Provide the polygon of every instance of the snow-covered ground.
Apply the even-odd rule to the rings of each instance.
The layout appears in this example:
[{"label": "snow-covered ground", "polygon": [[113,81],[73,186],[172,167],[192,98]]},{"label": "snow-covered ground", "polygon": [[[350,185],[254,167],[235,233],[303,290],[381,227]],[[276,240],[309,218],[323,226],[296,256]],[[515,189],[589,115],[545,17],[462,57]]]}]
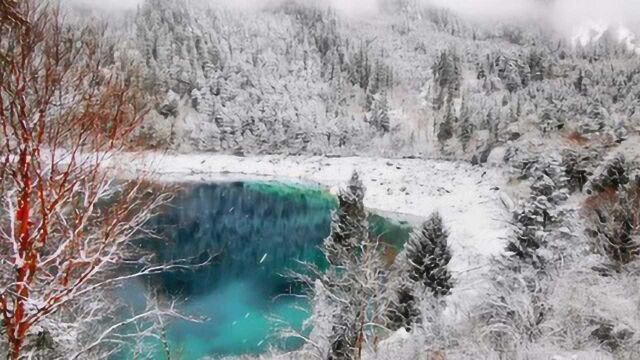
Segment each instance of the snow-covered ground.
[{"label": "snow-covered ground", "polygon": [[466,163],[416,159],[392,159],[357,157],[334,158],[320,157],[293,157],[271,156],[240,157],[210,154],[192,155],[170,155],[148,154],[141,157],[116,159],[116,163],[122,171],[146,172],[154,179],[167,182],[197,182],[251,180],[278,181],[320,185],[335,193],[340,187],[347,183],[353,171],[357,170],[367,189],[364,203],[370,210],[388,215],[392,213],[411,221],[424,219],[434,211],[440,211],[450,232],[450,244],[453,256],[450,266],[457,279],[457,285],[450,299],[451,309],[465,310],[473,298],[478,298],[487,269],[487,262],[493,256],[502,252],[509,232],[508,222],[510,215],[505,206],[502,190],[507,184],[499,169],[475,167]]}]

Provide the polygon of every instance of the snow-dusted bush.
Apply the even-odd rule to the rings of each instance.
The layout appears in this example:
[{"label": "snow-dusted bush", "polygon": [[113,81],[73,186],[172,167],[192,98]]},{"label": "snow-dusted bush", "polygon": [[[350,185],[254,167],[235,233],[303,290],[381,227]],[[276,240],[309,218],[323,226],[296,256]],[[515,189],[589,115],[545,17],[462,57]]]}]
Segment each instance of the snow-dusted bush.
[{"label": "snow-dusted bush", "polygon": [[541,325],[547,315],[546,294],[538,274],[526,265],[521,267],[515,264],[506,263],[498,266],[503,273],[495,277],[492,290],[487,301],[482,304],[478,310],[479,334],[490,348],[501,353],[509,353],[539,340],[543,332]]},{"label": "snow-dusted bush", "polygon": [[576,191],[581,192],[589,180],[593,176],[593,172],[597,166],[597,161],[599,160],[599,156],[598,152],[591,149],[585,149],[584,151],[569,149],[565,149],[562,153],[562,166],[564,167],[567,178],[568,188],[572,193]]},{"label": "snow-dusted bush", "polygon": [[619,188],[613,188],[612,185],[604,187],[602,191],[588,198],[585,204],[585,209],[589,222],[588,231],[595,242],[595,248],[603,254],[608,256],[613,263],[623,265],[635,260],[640,253],[640,185],[635,180],[632,184],[620,186],[620,173],[613,171],[614,180],[607,180],[606,184],[617,184]]},{"label": "snow-dusted bush", "polygon": [[624,154],[618,154],[612,159],[606,162],[599,169],[595,176],[590,179],[587,185],[587,193],[597,193],[609,190],[617,191],[622,187],[629,183],[630,179],[630,166],[626,161]]}]

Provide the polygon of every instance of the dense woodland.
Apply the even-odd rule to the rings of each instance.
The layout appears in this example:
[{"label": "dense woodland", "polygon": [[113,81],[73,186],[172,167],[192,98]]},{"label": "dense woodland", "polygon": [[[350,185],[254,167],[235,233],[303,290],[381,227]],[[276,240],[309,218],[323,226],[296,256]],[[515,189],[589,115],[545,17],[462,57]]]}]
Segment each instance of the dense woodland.
[{"label": "dense woodland", "polygon": [[[517,201],[502,199],[512,214],[504,255],[491,262],[489,289],[478,307],[463,316],[451,317],[447,299],[457,283],[449,268],[448,223],[437,213],[424,215],[426,221],[417,228],[391,265],[384,261],[380,243],[368,233],[363,186],[356,172],[339,195],[330,235],[323,244],[328,269],[294,275],[307,288],[313,308],[309,333],[300,351],[285,355],[292,359],[634,359],[640,351],[640,179],[637,168],[640,92],[640,58],[632,43],[621,41],[613,28],[581,43],[532,21],[498,23],[460,17],[451,11],[408,0],[382,0],[377,15],[350,18],[321,2],[286,1],[254,9],[236,9],[198,1],[147,0],[135,10],[110,15],[104,30],[94,25],[103,19],[97,11],[81,7],[70,9],[64,28],[56,22],[58,14],[46,13],[47,24],[31,29],[28,23],[39,24],[38,11],[0,0],[0,62],[0,119],[2,123],[0,190],[4,203],[0,217],[4,274],[18,268],[17,278],[5,274],[0,303],[3,318],[2,347],[12,358],[66,358],[71,351],[79,358],[108,358],[127,342],[98,327],[97,319],[109,325],[114,308],[97,289],[87,301],[79,295],[110,281],[112,267],[139,254],[124,253],[134,232],[163,200],[138,193],[139,183],[126,184],[136,205],[121,203],[112,225],[119,231],[115,241],[101,219],[109,215],[93,206],[116,192],[100,169],[100,161],[83,163],[74,154],[138,148],[196,153],[264,154],[441,158],[503,168],[511,180],[506,191]],[[181,315],[157,305],[143,314],[153,317],[139,335],[157,338],[168,359],[173,356],[163,336],[163,320]],[[49,127],[29,127],[22,108],[51,119],[55,136],[47,137]],[[74,149],[66,160],[43,157],[40,149]],[[109,244],[86,250],[69,245],[65,233],[83,244]],[[76,101],[84,107],[105,106],[97,113],[72,112]],[[60,77],[41,75],[40,58]],[[27,83],[18,69],[21,57],[25,59]],[[10,230],[20,223],[22,243]],[[88,133],[72,136],[79,122]],[[43,94],[36,90],[47,85],[57,90]],[[27,87],[24,103],[14,99]],[[29,52],[15,44],[36,44]],[[71,210],[80,205],[83,212],[77,218]],[[141,272],[158,272],[166,269],[146,267]],[[85,183],[85,191],[67,184]],[[64,55],[49,50],[55,43]],[[47,30],[55,30],[56,38],[47,37]],[[67,190],[58,202],[58,188]],[[76,74],[81,81],[64,80]],[[129,109],[115,115],[108,110]],[[31,189],[32,178],[41,188]],[[106,274],[94,274],[94,265]]]},{"label": "dense woodland", "polygon": [[143,134],[148,145],[185,151],[210,151],[234,153],[347,154],[435,155],[483,162],[496,146],[519,148],[536,138],[566,146],[591,142],[610,144],[622,141],[637,127],[637,54],[628,44],[618,41],[612,29],[586,44],[577,43],[530,23],[496,25],[461,19],[449,10],[425,7],[410,1],[386,1],[383,12],[370,18],[347,18],[325,6],[287,2],[259,10],[241,11],[195,2],[180,3],[158,0],[148,1],[123,20],[122,33],[115,32],[112,58],[116,62],[136,62],[143,68],[146,90],[155,96],[155,116],[151,117]]}]

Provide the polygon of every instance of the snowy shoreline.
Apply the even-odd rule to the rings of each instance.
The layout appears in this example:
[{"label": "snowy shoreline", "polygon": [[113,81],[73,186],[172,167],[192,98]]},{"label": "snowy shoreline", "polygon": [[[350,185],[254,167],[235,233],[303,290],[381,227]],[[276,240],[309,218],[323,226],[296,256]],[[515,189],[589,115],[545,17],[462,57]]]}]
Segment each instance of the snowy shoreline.
[{"label": "snowy shoreline", "polygon": [[500,192],[506,185],[506,179],[498,168],[487,168],[475,167],[467,163],[417,159],[393,159],[358,157],[330,158],[317,156],[301,157],[265,156],[243,157],[213,154],[201,154],[183,155],[148,153],[141,156],[112,159],[117,171],[132,171],[138,175],[144,174],[157,181],[166,182],[208,182],[253,180],[286,182],[322,186],[334,193],[347,182],[354,170],[358,171],[367,190],[364,201],[366,207],[382,214],[403,214],[417,222],[427,217],[434,211],[440,212],[450,233],[450,244],[453,256],[450,266],[454,274],[458,274],[458,285],[450,299],[456,304],[455,308],[463,312],[469,303],[469,289],[474,293],[483,288],[487,265],[492,257],[501,254],[505,246],[505,239],[510,233],[508,222],[510,214],[500,200]]}]

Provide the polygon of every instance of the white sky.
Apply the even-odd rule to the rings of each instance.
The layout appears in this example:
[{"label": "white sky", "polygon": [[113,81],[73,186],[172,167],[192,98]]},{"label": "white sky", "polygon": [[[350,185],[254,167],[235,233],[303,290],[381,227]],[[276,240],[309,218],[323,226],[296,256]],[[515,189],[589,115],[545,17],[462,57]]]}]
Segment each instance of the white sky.
[{"label": "white sky", "polygon": [[[570,32],[586,23],[595,22],[616,25],[625,25],[635,30],[640,30],[640,0],[556,0],[546,7],[540,4],[551,1],[545,0],[419,0],[437,6],[449,8],[463,16],[477,19],[498,20],[503,20],[523,18],[540,18],[551,21],[557,30],[566,33]],[[366,15],[376,12],[378,0],[326,0],[331,2],[334,7],[349,15]],[[144,0],[63,0],[92,6],[103,9],[133,9]],[[280,0],[210,0],[235,7],[248,8],[262,7],[267,2]],[[323,1],[321,0],[307,0],[311,1]]]},{"label": "white sky", "polygon": [[74,3],[86,5],[90,5],[97,8],[104,9],[135,9],[138,4],[144,2],[141,0],[61,0],[64,2],[68,1]]},{"label": "white sky", "polygon": [[570,33],[576,29],[589,23],[602,23],[612,25],[623,25],[637,30],[640,23],[640,0],[557,0],[553,1],[533,0],[423,0],[428,3],[449,8],[463,16],[479,19],[504,20],[524,18],[529,19],[539,19],[550,21],[557,30],[564,33]]},{"label": "white sky", "polygon": [[[377,11],[377,0],[329,0],[335,8],[350,13],[369,13]],[[138,4],[143,2],[143,0],[63,0],[104,9],[135,9]],[[233,7],[245,8],[256,7],[260,7],[271,0],[212,0],[212,2],[224,4]]]}]

